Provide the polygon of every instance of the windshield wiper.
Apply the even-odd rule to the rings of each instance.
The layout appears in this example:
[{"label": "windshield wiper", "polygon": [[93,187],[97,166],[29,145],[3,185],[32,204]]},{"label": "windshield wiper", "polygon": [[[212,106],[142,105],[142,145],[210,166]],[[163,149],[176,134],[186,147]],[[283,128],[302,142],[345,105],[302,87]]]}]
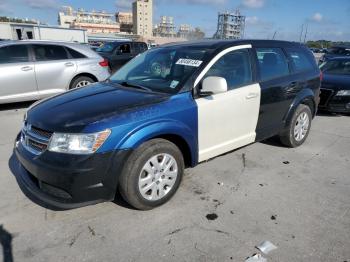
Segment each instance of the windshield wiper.
[{"label": "windshield wiper", "polygon": [[125,81],[121,82],[115,82],[118,83],[120,85],[127,87],[135,88],[148,91],[152,91],[151,89],[144,86],[132,83],[128,81]]}]

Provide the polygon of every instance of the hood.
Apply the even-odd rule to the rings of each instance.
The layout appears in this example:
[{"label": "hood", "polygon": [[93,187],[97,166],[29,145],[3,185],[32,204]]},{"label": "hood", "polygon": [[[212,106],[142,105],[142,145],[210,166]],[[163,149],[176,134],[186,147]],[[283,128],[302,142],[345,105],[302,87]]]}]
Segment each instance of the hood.
[{"label": "hood", "polygon": [[156,93],[145,92],[141,90],[125,88],[121,86],[107,83],[98,83],[82,88],[73,90],[57,96],[48,99],[33,106],[27,113],[27,121],[32,125],[47,131],[58,132],[70,132],[74,133],[81,132],[87,125],[105,120],[109,118],[117,117],[126,112],[132,111],[146,106],[162,102],[169,99],[169,95]]},{"label": "hood", "polygon": [[328,88],[336,90],[349,90],[350,88],[350,75],[336,75],[324,73],[323,77],[322,86],[320,87],[324,88]]}]

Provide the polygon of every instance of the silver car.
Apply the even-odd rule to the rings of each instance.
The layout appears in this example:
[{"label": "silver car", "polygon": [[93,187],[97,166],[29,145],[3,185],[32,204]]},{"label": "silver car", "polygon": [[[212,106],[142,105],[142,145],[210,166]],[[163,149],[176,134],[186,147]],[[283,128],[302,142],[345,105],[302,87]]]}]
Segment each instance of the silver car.
[{"label": "silver car", "polygon": [[91,83],[106,80],[110,75],[108,62],[86,45],[75,43],[40,41],[32,41],[0,41],[0,104],[23,101],[37,100],[66,91],[73,88],[83,87]]}]

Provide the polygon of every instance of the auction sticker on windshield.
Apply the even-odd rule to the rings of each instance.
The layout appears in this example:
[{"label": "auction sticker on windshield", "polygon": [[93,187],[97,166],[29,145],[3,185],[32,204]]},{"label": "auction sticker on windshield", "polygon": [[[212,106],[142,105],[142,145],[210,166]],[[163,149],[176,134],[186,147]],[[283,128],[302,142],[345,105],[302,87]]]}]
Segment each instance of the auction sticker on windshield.
[{"label": "auction sticker on windshield", "polygon": [[182,65],[195,67],[199,67],[202,63],[204,61],[199,60],[187,59],[182,58],[180,59],[175,63],[178,65]]}]

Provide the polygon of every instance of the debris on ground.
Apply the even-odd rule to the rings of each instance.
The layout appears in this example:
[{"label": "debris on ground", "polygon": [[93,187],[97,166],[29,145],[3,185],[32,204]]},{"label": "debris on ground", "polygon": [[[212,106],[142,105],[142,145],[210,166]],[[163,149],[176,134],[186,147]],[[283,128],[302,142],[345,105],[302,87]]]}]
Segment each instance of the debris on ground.
[{"label": "debris on ground", "polygon": [[246,259],[245,262],[267,262],[267,259],[261,256],[261,254],[256,254]]},{"label": "debris on ground", "polygon": [[276,220],[277,219],[277,215],[272,215],[270,219],[272,220]]},{"label": "debris on ground", "polygon": [[216,220],[218,217],[218,215],[214,213],[210,214],[207,214],[206,217],[208,220]]},{"label": "debris on ground", "polygon": [[265,254],[267,254],[272,251],[278,248],[276,247],[278,246],[276,246],[269,241],[263,241],[262,243],[255,247],[259,250]]},{"label": "debris on ground", "polygon": [[283,164],[287,165],[291,163],[289,161],[285,161],[284,160]]}]

